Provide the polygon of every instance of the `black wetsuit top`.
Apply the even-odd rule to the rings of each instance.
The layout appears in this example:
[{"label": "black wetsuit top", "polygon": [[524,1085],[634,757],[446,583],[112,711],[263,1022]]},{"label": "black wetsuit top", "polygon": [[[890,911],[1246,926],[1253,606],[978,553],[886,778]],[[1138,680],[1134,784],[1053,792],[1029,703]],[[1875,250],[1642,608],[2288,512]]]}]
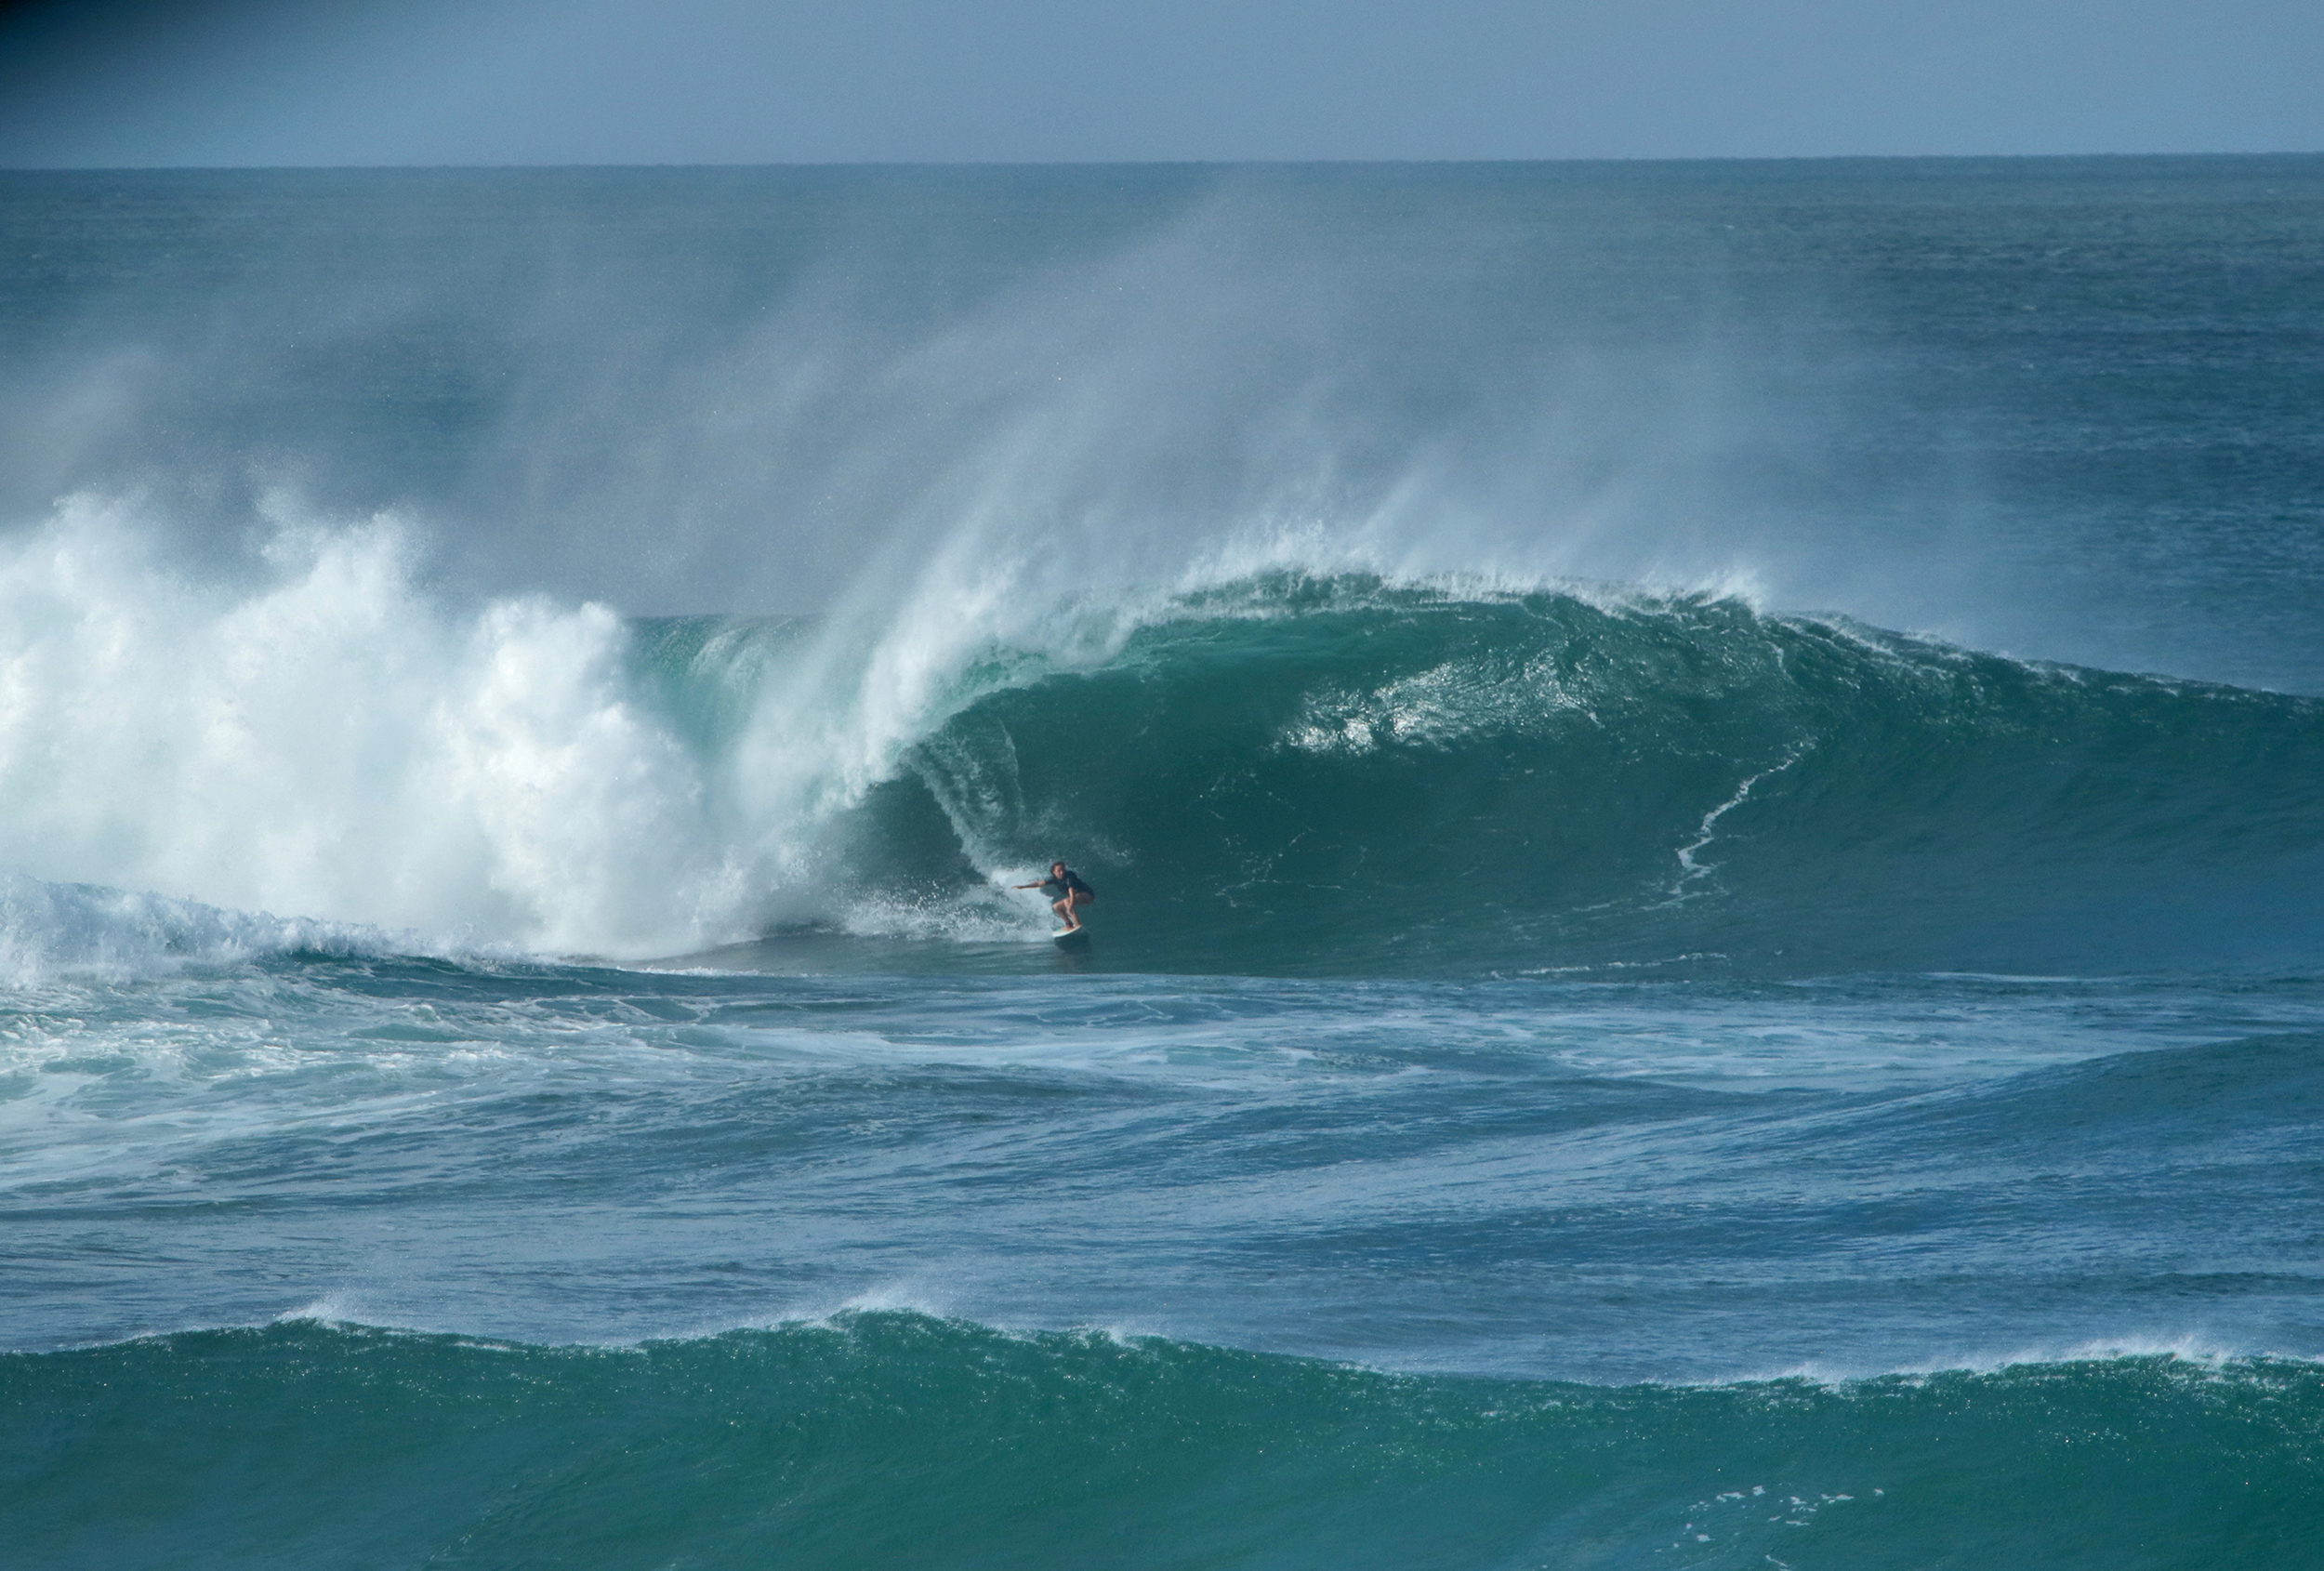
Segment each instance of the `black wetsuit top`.
[{"label": "black wetsuit top", "polygon": [[1093,900],[1096,892],[1070,869],[1066,869],[1061,878],[1053,877],[1045,879],[1041,886],[1042,892],[1059,898],[1076,893],[1087,894]]}]

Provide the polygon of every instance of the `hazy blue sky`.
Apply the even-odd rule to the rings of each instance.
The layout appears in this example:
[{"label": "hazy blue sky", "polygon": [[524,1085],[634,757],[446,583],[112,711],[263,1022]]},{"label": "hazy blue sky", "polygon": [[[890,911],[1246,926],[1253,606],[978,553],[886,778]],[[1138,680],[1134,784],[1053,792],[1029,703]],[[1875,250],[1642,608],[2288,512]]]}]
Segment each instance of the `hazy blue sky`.
[{"label": "hazy blue sky", "polygon": [[2324,7],[2316,0],[1186,0],[1142,5],[1065,0],[856,0],[843,6],[772,0],[255,0],[164,5],[50,2],[0,7],[0,163],[15,165],[277,165],[1525,158],[2324,150]]}]

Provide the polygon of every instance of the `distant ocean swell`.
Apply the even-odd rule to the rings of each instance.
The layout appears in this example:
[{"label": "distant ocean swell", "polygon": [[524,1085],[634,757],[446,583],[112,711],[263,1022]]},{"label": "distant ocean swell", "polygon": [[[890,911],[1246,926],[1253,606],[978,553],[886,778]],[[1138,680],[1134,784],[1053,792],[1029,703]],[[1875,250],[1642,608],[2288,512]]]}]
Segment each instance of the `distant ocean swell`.
[{"label": "distant ocean swell", "polygon": [[28,1564],[287,1567],[370,1564],[783,1566],[1701,1566],[1867,1570],[1954,1565],[2105,1568],[2314,1564],[2324,1523],[2324,1367],[2271,1357],[2197,1363],[2160,1354],[1817,1383],[1796,1379],[1710,1387],[1619,1387],[1411,1377],[1157,1340],[1055,1333],[1021,1336],[900,1312],[619,1350],[530,1347],[302,1322],[0,1359],[11,1423],[0,1434],[0,1531]]},{"label": "distant ocean swell", "polygon": [[[142,566],[119,523],[86,516],[14,547],[1,568],[5,862],[36,876],[377,931],[424,948],[479,944],[640,957],[792,930],[1019,944],[1041,931],[1037,907],[996,887],[1062,855],[1098,883],[1117,960],[1162,970],[1297,970],[1340,965],[1426,975],[1681,963],[1783,972],[1855,969],[2046,970],[2282,962],[2312,952],[2324,929],[2305,891],[2324,869],[2324,701],[2024,663],[1829,621],[1762,614],[1734,600],[1274,573],[1163,594],[1089,595],[1041,616],[931,629],[698,618],[623,623],[602,609],[508,601],[455,616],[421,595],[392,532],[284,535],[266,586],[202,591]],[[106,946],[12,926],[18,967]]]}]

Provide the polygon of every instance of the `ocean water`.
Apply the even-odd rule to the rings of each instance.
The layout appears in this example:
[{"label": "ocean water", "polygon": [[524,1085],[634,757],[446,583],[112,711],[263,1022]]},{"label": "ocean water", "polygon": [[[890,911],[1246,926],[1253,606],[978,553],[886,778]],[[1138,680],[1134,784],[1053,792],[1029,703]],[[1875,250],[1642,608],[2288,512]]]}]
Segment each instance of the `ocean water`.
[{"label": "ocean water", "polygon": [[[2278,1567],[2324,1556],[2324,157],[1448,166],[0,174],[0,1543],[30,1567]],[[1088,945],[1061,949],[1027,881],[1061,856],[1098,887]]]}]

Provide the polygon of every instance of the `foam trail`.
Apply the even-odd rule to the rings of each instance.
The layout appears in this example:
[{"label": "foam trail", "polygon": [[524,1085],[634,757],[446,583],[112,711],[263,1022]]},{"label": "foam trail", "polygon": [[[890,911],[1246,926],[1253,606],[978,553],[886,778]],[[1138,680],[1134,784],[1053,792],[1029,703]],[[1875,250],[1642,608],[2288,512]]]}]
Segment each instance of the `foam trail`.
[{"label": "foam trail", "polygon": [[1749,800],[1752,791],[1762,781],[1790,769],[1802,758],[1804,748],[1794,751],[1778,764],[1743,778],[1733,795],[1705,813],[1700,822],[1697,838],[1675,851],[1682,875],[1670,890],[1674,899],[1683,900],[1690,895],[1686,886],[1709,876],[1716,866],[1697,862],[1697,853],[1706,849],[1717,837],[1718,821]]}]

